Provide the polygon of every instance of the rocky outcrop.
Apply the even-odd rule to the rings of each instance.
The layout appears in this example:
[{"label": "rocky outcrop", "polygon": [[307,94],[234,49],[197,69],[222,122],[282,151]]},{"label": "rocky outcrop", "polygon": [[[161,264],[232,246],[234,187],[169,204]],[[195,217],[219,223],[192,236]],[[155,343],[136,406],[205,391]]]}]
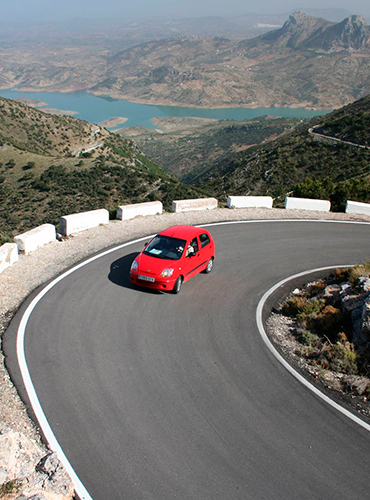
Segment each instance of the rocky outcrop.
[{"label": "rocky outcrop", "polygon": [[1,497],[5,500],[71,500],[73,496],[73,483],[55,453],[47,452],[34,441],[27,438],[22,434],[4,426],[0,426],[0,479]]},{"label": "rocky outcrop", "polygon": [[293,13],[280,29],[261,36],[259,40],[266,43],[273,44],[280,47],[286,47],[301,50],[312,50],[316,52],[323,52],[328,53],[345,51],[354,52],[352,51],[370,50],[370,27],[361,15],[353,15],[345,19],[339,23],[334,23],[321,19],[309,16],[300,12]]},{"label": "rocky outcrop", "polygon": [[312,36],[305,42],[305,48],[313,49],[317,51],[323,51],[328,53],[346,51],[354,52],[370,49],[370,26],[368,26],[362,16],[353,15],[339,23],[328,27],[323,31]]},{"label": "rocky outcrop", "polygon": [[334,23],[332,23],[323,19],[313,17],[300,12],[295,12],[294,14],[290,15],[288,19],[281,28],[260,37],[261,40],[282,47],[299,48],[311,37],[315,34],[323,31]]},{"label": "rocky outcrop", "polygon": [[354,288],[352,287],[350,282],[346,282],[339,285],[335,284],[328,285],[323,291],[323,297],[327,304],[339,306],[342,312],[350,312],[353,326],[353,341],[359,353],[370,348],[370,278],[366,277],[359,277]]},{"label": "rocky outcrop", "polygon": [[370,341],[370,295],[369,295],[362,308],[361,315],[361,329],[364,339],[366,339],[369,343]]}]

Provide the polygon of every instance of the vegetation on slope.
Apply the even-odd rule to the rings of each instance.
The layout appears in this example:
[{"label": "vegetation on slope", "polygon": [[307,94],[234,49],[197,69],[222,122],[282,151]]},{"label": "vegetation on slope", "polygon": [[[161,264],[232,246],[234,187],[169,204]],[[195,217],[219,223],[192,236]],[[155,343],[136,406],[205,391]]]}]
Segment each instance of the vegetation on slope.
[{"label": "vegetation on slope", "polygon": [[206,120],[190,118],[170,118],[159,119],[155,122],[157,129],[137,128],[132,129],[128,128],[123,129],[119,132],[125,137],[133,137],[135,141],[148,157],[184,182],[190,184],[216,161],[220,163],[225,162],[231,154],[248,149],[252,146],[274,139],[297,126],[302,120],[291,118],[267,117],[269,116],[240,122],[228,120]]},{"label": "vegetation on slope", "polygon": [[[294,335],[301,345],[300,354],[311,364],[323,370],[330,370],[351,375],[358,375],[370,377],[370,350],[362,335],[354,335],[354,323],[360,321],[362,327],[361,313],[368,294],[366,283],[370,275],[370,262],[366,262],[362,265],[357,265],[352,268],[337,269],[326,278],[310,283],[301,290],[296,290],[288,296],[282,305],[281,312],[295,319]],[[370,393],[370,383],[366,392]]]},{"label": "vegetation on slope", "polygon": [[[192,198],[203,196],[200,191],[183,184],[151,162],[133,143],[103,129],[99,137],[100,146],[95,150],[84,153],[78,158],[72,156],[69,142],[63,135],[76,134],[83,143],[78,144],[75,138],[76,149],[80,149],[81,144],[88,145],[87,138],[91,143],[97,140],[90,135],[90,124],[73,118],[67,118],[73,128],[60,131],[58,126],[65,118],[48,115],[19,104],[0,99],[3,108],[0,137],[0,244],[12,239],[13,236],[44,223],[59,224],[60,216],[100,208],[107,208],[113,215],[119,205],[147,201],[160,200],[168,210],[173,199]],[[34,130],[38,140],[31,135]],[[69,151],[64,151],[67,143]]]},{"label": "vegetation on slope", "polygon": [[330,135],[335,132],[343,140],[352,141],[356,129],[360,138],[369,137],[367,124],[370,102],[369,96],[356,103],[324,117],[314,119],[288,135],[261,147],[252,148],[246,152],[231,156],[226,164],[216,163],[198,179],[196,184],[222,198],[229,194],[240,195],[271,195],[282,203],[286,195],[291,194],[302,197],[331,199],[333,210],[343,210],[346,199],[370,203],[370,150],[347,145],[343,143],[320,142],[308,133],[308,127],[318,125]]},{"label": "vegetation on slope", "polygon": [[10,144],[18,149],[34,153],[50,155],[66,155],[72,153],[80,145],[88,142],[91,138],[93,131],[96,127],[84,121],[75,119],[68,116],[58,116],[46,113],[37,109],[32,108],[18,102],[10,100],[4,98],[0,98],[0,146],[6,144]]},{"label": "vegetation on slope", "polygon": [[332,114],[331,120],[321,126],[315,128],[316,132],[343,140],[366,146],[370,146],[370,98],[364,98],[340,109]]}]

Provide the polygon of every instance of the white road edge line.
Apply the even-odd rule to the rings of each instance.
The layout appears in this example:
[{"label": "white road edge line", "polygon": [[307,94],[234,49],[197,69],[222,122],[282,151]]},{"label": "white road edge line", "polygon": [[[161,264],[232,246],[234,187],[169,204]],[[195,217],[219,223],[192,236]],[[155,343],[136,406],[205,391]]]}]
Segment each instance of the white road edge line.
[{"label": "white road edge line", "polygon": [[[48,421],[41,405],[32,381],[26,360],[24,346],[25,335],[27,324],[32,312],[41,299],[58,283],[63,279],[77,270],[99,258],[120,249],[143,241],[156,235],[149,235],[114,247],[108,250],[102,252],[73,267],[61,275],[46,286],[31,302],[24,313],[17,332],[16,347],[18,361],[24,385],[33,410],[40,427],[50,449],[55,452],[73,481],[76,493],[80,500],[93,500],[85,487],[75,472],[72,466],[63,451]],[[279,355],[270,342],[263,327],[262,320],[259,325],[259,314],[262,314],[263,305],[267,298],[269,292],[267,292],[261,300],[257,309],[257,322],[259,326],[259,331],[267,346],[277,359],[299,380],[307,386],[320,397],[346,415],[370,431],[370,426],[369,426],[346,410],[341,407],[310,384],[287,364],[285,360]],[[248,221],[228,221],[213,223],[201,224],[196,227],[205,227],[221,225],[242,224],[276,222],[316,222],[354,224],[359,224],[370,225],[366,222],[308,219],[256,219]]]},{"label": "white road edge line", "polygon": [[27,324],[31,314],[41,299],[58,283],[63,279],[77,270],[99,258],[127,246],[141,242],[153,236],[151,235],[119,245],[101,253],[75,266],[61,275],[46,286],[32,301],[27,308],[23,316],[18,329],[16,346],[18,361],[24,385],[33,410],[43,434],[51,450],[57,453],[58,457],[73,481],[75,491],[80,500],[93,500],[71,465],[52,430],[41,405],[32,381],[26,360],[24,346],[25,335]]},{"label": "white road edge line", "polygon": [[279,288],[293,279],[305,276],[315,272],[331,270],[337,268],[353,267],[353,265],[340,265],[336,266],[329,266],[305,271],[291,276],[280,281],[266,292],[258,303],[256,314],[257,327],[264,342],[270,351],[274,356],[293,376],[309,389],[331,406],[368,431],[370,431],[370,425],[331,399],[305,378],[290,365],[280,354],[276,349],[268,337],[263,324],[262,315],[264,306],[268,298]]}]

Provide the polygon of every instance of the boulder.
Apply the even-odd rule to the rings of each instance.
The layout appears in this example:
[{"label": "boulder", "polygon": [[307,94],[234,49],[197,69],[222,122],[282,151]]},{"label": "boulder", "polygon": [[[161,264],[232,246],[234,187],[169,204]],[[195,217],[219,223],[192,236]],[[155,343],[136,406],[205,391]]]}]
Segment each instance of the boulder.
[{"label": "boulder", "polygon": [[361,293],[370,293],[370,278],[364,277],[359,277],[356,284],[359,288]]},{"label": "boulder", "polygon": [[343,297],[347,295],[351,294],[352,290],[352,287],[350,282],[345,282],[340,285],[341,290],[340,295],[341,293],[341,297]]},{"label": "boulder", "polygon": [[16,432],[5,426],[0,426],[0,455],[1,459],[0,466],[0,484],[16,479],[21,479],[30,476],[34,471],[36,466],[44,454],[44,451],[36,443],[31,440],[26,438],[23,434]]},{"label": "boulder", "polygon": [[359,294],[361,295],[347,295],[342,298],[341,303],[341,310],[344,312],[353,310],[362,307],[365,299],[363,295]]},{"label": "boulder", "polygon": [[323,291],[323,296],[326,301],[327,305],[332,305],[340,300],[341,293],[341,289],[340,285],[337,284],[327,285],[326,287]]},{"label": "boulder", "polygon": [[362,333],[365,338],[369,341],[370,341],[370,294],[365,301],[363,305],[361,317],[361,323]]},{"label": "boulder", "polygon": [[14,431],[10,428],[5,426],[0,426],[0,485],[12,481],[17,480],[17,496],[11,496],[17,500],[72,500],[74,490],[73,483],[58,458],[56,453],[50,452],[45,454],[45,450],[35,442],[22,434]]},{"label": "boulder", "polygon": [[73,484],[65,469],[59,460],[56,453],[53,452],[43,456],[36,466],[35,470],[32,475],[28,478],[28,484],[23,489],[23,494],[31,494],[35,491],[40,491],[49,500],[63,500],[72,499],[73,495]]},{"label": "boulder", "polygon": [[366,392],[370,392],[370,381],[367,377],[363,377],[361,378],[359,377],[351,383],[351,387],[357,394],[362,395]]}]

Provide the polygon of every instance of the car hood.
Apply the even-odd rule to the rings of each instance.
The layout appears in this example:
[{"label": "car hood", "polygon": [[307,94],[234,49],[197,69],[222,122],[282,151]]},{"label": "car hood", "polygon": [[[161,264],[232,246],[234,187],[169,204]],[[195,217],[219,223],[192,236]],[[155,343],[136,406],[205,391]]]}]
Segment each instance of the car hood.
[{"label": "car hood", "polygon": [[166,259],[162,259],[154,257],[141,253],[136,259],[139,265],[137,271],[145,274],[152,275],[157,275],[161,273],[165,269],[169,268],[178,269],[179,261],[170,260]]}]

